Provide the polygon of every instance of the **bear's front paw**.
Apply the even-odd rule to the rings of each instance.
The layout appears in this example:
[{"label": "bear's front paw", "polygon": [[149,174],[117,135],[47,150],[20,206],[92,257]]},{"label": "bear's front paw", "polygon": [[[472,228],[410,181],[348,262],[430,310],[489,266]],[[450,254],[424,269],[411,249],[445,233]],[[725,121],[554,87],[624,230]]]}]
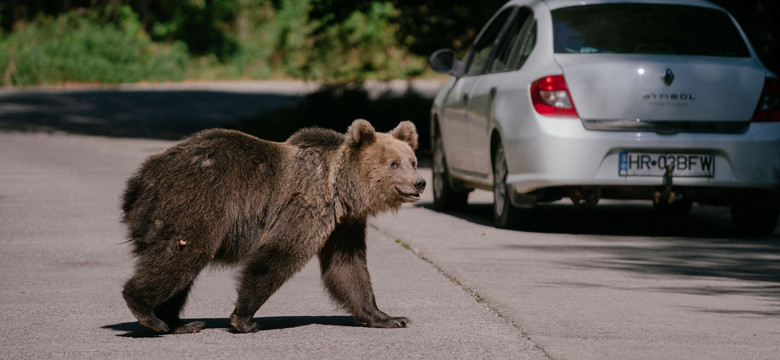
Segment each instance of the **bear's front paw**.
[{"label": "bear's front paw", "polygon": [[170,333],[170,328],[166,323],[159,319],[155,316],[140,316],[136,315],[137,318],[140,324],[157,332],[162,333]]},{"label": "bear's front paw", "polygon": [[259,331],[259,326],[253,321],[251,317],[249,318],[241,318],[235,314],[232,314],[230,318],[231,324],[236,331],[240,333],[251,333]]},{"label": "bear's front paw", "polygon": [[411,320],[405,317],[390,317],[385,319],[377,320],[372,321],[369,325],[370,327],[383,328],[403,328],[407,327],[411,325]]}]

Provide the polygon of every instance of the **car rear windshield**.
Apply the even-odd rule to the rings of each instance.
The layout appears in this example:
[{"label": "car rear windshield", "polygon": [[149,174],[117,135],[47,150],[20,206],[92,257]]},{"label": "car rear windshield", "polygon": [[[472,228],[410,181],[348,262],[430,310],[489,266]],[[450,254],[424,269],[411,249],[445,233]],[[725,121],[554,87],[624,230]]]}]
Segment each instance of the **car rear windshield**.
[{"label": "car rear windshield", "polygon": [[740,57],[749,57],[750,54],[741,36],[731,19],[725,12],[714,9],[691,6],[648,4],[602,4],[562,8],[552,11],[554,30],[554,47],[556,53],[609,53],[632,54],[665,54]]}]

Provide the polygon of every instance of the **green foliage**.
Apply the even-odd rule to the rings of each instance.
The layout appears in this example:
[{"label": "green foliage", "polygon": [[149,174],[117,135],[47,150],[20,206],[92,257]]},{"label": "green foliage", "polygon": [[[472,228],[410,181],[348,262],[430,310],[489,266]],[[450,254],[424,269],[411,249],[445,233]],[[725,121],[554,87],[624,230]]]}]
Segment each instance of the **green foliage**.
[{"label": "green foliage", "polygon": [[393,2],[402,15],[398,17],[399,30],[396,34],[398,41],[412,53],[426,57],[436,50],[443,48],[452,48],[463,55],[478,33],[496,11],[504,4],[507,0],[484,0],[477,2],[470,0],[394,0]]},{"label": "green foliage", "polygon": [[120,27],[110,24],[100,25],[92,18],[69,13],[56,18],[42,16],[30,23],[19,27],[0,41],[0,69],[4,71],[2,81],[4,85],[48,84],[66,82],[133,82],[145,80],[180,80],[183,74],[182,69],[188,58],[187,50],[179,43],[163,44],[153,43],[140,29],[138,18],[129,8],[122,7]]},{"label": "green foliage", "polygon": [[298,78],[328,83],[359,82],[369,79],[386,80],[420,75],[426,68],[425,58],[410,54],[396,39],[399,12],[390,1],[366,2],[360,6],[338,8],[338,15],[330,13],[327,0],[174,0],[167,1],[133,0],[115,0],[99,5],[87,0],[73,0],[79,7],[35,1],[27,3],[12,2],[10,11],[4,6],[0,13],[26,14],[30,11],[38,11],[38,17],[27,21],[23,15],[10,25],[2,20],[3,26],[13,29],[0,39],[0,54],[11,61],[0,60],[0,70],[10,73],[4,84],[36,84],[66,82],[120,82],[174,80],[186,78],[206,79],[269,78]]},{"label": "green foliage", "polygon": [[398,12],[391,2],[371,2],[366,10],[354,10],[341,22],[331,22],[332,16],[321,19],[315,19],[310,22],[316,30],[312,33],[314,44],[307,56],[307,60],[298,76],[339,82],[362,81],[368,78],[387,80],[394,78],[405,78],[418,75],[425,69],[425,62],[418,58],[412,57],[398,44],[394,35],[398,27],[395,22]]},{"label": "green foliage", "polygon": [[127,2],[129,6],[139,13],[146,30],[154,41],[165,41],[173,39],[182,41],[187,45],[189,52],[196,56],[205,55],[214,55],[219,61],[224,62],[239,51],[239,45],[233,36],[231,28],[241,4],[235,0],[215,0],[203,1],[181,0],[152,1],[144,0],[132,0]]},{"label": "green foliage", "polygon": [[306,66],[307,58],[307,51],[311,44],[308,37],[310,29],[308,21],[308,16],[309,0],[282,0],[279,5],[279,9],[276,15],[272,20],[270,26],[270,37],[275,40],[274,47],[275,51],[274,62],[278,67],[285,70],[286,74],[294,76],[300,74],[299,70]]},{"label": "green foliage", "polygon": [[[110,82],[159,81],[189,79],[237,79],[300,78],[328,83],[359,82],[370,79],[408,78],[427,74],[426,57],[436,49],[450,47],[463,54],[484,24],[506,0],[487,0],[476,3],[471,0],[205,0],[74,0],[62,1],[40,0],[0,0],[0,74],[3,85],[44,84],[67,82]],[[765,64],[774,71],[780,71],[778,23],[774,18],[778,2],[770,0],[751,0],[747,1],[713,0],[727,8],[739,20]]]}]

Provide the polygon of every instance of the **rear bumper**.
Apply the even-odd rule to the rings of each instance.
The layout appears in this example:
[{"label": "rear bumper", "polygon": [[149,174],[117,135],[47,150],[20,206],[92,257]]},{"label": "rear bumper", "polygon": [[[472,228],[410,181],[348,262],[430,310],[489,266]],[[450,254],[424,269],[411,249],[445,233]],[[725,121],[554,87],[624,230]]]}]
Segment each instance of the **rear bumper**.
[{"label": "rear bumper", "polygon": [[579,119],[569,119],[538,117],[533,130],[506,140],[506,147],[509,171],[507,182],[513,185],[517,194],[527,194],[545,188],[572,186],[592,186],[618,188],[655,187],[663,185],[663,178],[659,176],[619,176],[619,155],[624,151],[674,153],[703,152],[715,154],[715,176],[708,178],[677,177],[673,179],[675,186],[697,188],[726,189],[749,189],[776,192],[780,189],[780,123],[753,123],[744,133],[730,134],[682,133],[666,135],[649,132],[594,131],[586,129]]}]

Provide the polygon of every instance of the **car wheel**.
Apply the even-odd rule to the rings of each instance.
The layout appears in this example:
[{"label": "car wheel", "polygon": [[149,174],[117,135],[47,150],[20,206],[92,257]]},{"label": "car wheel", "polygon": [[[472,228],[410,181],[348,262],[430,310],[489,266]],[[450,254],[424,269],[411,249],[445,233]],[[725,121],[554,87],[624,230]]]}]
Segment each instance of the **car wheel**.
[{"label": "car wheel", "polygon": [[756,199],[751,199],[734,203],[731,208],[731,216],[737,231],[746,236],[765,236],[773,233],[778,223],[778,216],[780,216],[780,204],[773,202],[763,201]]},{"label": "car wheel", "polygon": [[434,202],[434,209],[439,211],[461,209],[466,207],[468,195],[468,191],[458,191],[454,189],[447,169],[447,165],[442,142],[441,137],[437,135],[434,139],[432,175]]},{"label": "car wheel", "polygon": [[494,223],[496,227],[503,228],[511,228],[520,225],[520,221],[530,219],[530,209],[520,209],[512,205],[510,198],[510,191],[514,191],[506,182],[506,178],[508,173],[508,169],[505,154],[503,147],[499,145],[494,155],[493,166],[494,183],[493,187],[494,201],[493,207]]}]

